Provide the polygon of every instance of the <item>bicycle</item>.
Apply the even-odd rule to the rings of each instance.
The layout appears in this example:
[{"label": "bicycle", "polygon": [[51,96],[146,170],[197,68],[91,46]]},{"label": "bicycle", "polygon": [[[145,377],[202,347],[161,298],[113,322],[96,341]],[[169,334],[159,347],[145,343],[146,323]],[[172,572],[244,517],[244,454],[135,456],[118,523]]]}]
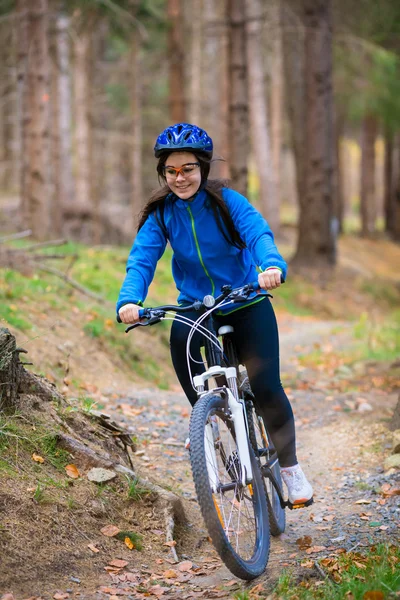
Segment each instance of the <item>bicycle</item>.
[{"label": "bicycle", "polygon": [[[212,313],[228,303],[243,302],[260,289],[258,283],[251,283],[235,289],[227,285],[223,287],[219,297],[205,296],[202,302],[196,300],[193,304],[180,306],[169,305],[140,309],[139,314],[140,321],[128,327],[126,332],[141,326],[151,326],[165,319],[179,318],[191,328],[187,342],[187,358],[189,367],[190,343],[195,331],[203,333],[206,371],[191,378],[199,398],[192,410],[189,429],[190,443],[190,460],[197,497],[204,521],[214,546],[224,563],[233,574],[244,580],[250,580],[263,573],[268,562],[270,547],[270,535],[280,535],[285,529],[285,507],[293,508],[283,497],[281,476],[277,453],[270,440],[267,429],[257,409],[245,368],[239,366],[238,354],[232,339],[233,327],[225,325],[216,332],[213,324]],[[199,311],[199,318],[194,322],[184,317],[184,313],[193,310]],[[210,386],[212,378],[216,385]],[[175,313],[174,318],[168,313]]]}]

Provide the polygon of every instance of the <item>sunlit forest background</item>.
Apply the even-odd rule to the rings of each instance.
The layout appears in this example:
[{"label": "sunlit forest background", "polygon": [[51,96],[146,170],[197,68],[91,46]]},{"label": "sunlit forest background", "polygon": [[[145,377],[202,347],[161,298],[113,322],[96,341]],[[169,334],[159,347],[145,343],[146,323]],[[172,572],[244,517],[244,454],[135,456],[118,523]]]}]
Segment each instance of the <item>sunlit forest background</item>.
[{"label": "sunlit forest background", "polygon": [[129,244],[134,237],[138,215],[150,192],[158,185],[152,148],[159,132],[171,123],[186,121],[205,127],[215,142],[214,176],[230,178],[232,186],[249,197],[267,219],[277,236],[285,225],[298,230],[294,263],[321,265],[335,264],[337,239],[344,230],[370,237],[384,235],[400,241],[400,3],[396,0],[216,0],[0,0],[0,220],[2,232],[31,231],[34,238],[45,240],[60,236],[90,244]]}]

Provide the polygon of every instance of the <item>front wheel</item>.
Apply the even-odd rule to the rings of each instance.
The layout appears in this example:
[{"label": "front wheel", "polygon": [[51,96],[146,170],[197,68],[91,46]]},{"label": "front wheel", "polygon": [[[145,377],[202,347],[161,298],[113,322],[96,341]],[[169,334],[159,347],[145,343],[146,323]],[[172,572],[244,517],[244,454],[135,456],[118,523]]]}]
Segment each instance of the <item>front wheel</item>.
[{"label": "front wheel", "polygon": [[273,536],[277,536],[281,534],[285,531],[286,523],[285,509],[282,507],[280,497],[277,490],[283,495],[282,486],[282,482],[279,463],[276,451],[273,447],[262,418],[257,412],[251,401],[246,403],[249,432],[249,437],[254,451],[260,462],[265,478],[265,483],[269,514],[270,531]]},{"label": "front wheel", "polygon": [[190,424],[190,457],[194,482],[198,500],[205,523],[213,543],[222,560],[231,572],[241,579],[250,580],[264,572],[268,560],[270,547],[270,536],[267,505],[263,481],[259,465],[250,446],[250,454],[253,477],[252,483],[243,484],[243,473],[238,451],[233,421],[229,414],[225,400],[218,395],[208,394],[200,399],[193,408]]}]

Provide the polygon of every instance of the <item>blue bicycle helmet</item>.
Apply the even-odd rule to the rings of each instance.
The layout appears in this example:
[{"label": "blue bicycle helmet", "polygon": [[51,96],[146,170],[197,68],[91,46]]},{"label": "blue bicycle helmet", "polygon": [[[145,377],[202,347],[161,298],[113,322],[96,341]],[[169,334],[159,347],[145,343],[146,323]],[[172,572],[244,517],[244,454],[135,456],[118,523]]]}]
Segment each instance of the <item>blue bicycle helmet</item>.
[{"label": "blue bicycle helmet", "polygon": [[155,157],[158,158],[164,151],[197,151],[202,153],[211,159],[213,152],[213,144],[212,140],[208,135],[206,131],[194,125],[186,123],[178,123],[166,128],[157,138],[154,148]]}]

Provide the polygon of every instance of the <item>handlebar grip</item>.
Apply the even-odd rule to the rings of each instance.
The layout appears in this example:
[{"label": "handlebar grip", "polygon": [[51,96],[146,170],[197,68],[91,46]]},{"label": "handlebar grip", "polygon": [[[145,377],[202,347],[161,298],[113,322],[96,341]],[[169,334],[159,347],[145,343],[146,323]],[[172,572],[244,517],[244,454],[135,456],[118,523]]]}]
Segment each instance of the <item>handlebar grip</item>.
[{"label": "handlebar grip", "polygon": [[139,317],[139,319],[142,319],[145,315],[144,316],[145,310],[146,309],[139,309],[138,313]]}]

